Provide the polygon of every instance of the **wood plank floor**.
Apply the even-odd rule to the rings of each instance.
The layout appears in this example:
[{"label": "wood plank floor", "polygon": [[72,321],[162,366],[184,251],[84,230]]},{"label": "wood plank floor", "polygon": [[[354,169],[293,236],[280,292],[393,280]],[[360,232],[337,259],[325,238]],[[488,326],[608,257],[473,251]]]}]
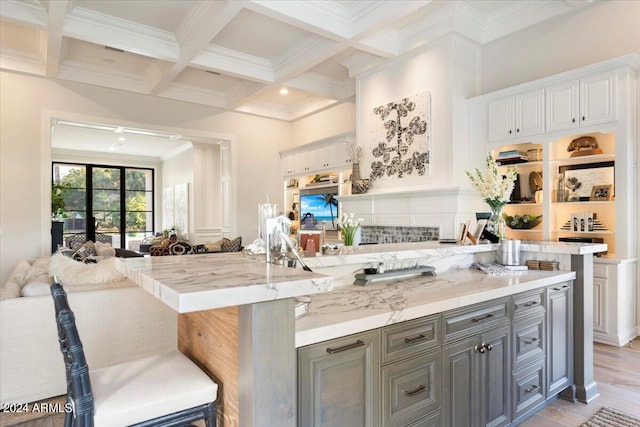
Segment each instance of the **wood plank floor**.
[{"label": "wood plank floor", "polygon": [[[599,388],[600,396],[588,404],[572,403],[559,399],[519,425],[525,427],[578,427],[600,409],[606,406],[640,417],[640,337],[633,340],[632,345],[620,348],[602,344],[594,343],[594,376]],[[63,425],[63,416],[59,415],[27,420],[23,417],[18,417],[13,414],[0,413],[0,427],[14,426],[19,427],[55,427]]]}]

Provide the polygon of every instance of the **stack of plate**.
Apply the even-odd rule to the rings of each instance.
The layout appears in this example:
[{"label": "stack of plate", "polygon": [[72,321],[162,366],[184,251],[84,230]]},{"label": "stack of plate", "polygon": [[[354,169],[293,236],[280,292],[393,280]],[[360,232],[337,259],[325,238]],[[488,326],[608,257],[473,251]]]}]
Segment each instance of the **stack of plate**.
[{"label": "stack of plate", "polygon": [[554,271],[558,270],[559,265],[559,261],[539,261],[539,264],[540,270],[550,271]]},{"label": "stack of plate", "polygon": [[540,268],[540,261],[534,260],[527,260],[526,263],[527,267],[531,270],[539,270]]}]

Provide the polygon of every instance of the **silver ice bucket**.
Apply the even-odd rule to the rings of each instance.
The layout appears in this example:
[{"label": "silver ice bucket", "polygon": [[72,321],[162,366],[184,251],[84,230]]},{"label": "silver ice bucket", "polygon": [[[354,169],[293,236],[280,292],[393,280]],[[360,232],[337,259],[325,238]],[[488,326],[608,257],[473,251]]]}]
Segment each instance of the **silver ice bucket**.
[{"label": "silver ice bucket", "polygon": [[501,255],[500,264],[509,266],[520,265],[520,247],[521,241],[514,239],[506,239],[501,242]]}]

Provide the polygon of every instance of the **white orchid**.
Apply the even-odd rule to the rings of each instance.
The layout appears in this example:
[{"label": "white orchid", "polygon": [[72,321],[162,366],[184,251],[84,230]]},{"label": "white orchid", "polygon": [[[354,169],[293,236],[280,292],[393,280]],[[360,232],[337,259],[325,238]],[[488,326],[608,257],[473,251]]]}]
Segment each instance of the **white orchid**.
[{"label": "white orchid", "polygon": [[345,245],[349,246],[353,245],[353,240],[356,232],[363,220],[363,218],[356,219],[354,213],[343,213],[341,217],[338,219],[337,223],[340,229]]}]

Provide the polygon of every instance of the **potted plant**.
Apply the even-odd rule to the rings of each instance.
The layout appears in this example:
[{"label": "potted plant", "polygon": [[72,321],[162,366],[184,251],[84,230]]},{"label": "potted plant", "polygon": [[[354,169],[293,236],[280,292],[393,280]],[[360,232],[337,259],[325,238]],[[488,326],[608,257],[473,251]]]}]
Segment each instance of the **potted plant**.
[{"label": "potted plant", "polygon": [[63,221],[66,216],[66,206],[65,197],[66,193],[70,188],[69,184],[52,184],[51,191],[51,215],[53,221]]}]

